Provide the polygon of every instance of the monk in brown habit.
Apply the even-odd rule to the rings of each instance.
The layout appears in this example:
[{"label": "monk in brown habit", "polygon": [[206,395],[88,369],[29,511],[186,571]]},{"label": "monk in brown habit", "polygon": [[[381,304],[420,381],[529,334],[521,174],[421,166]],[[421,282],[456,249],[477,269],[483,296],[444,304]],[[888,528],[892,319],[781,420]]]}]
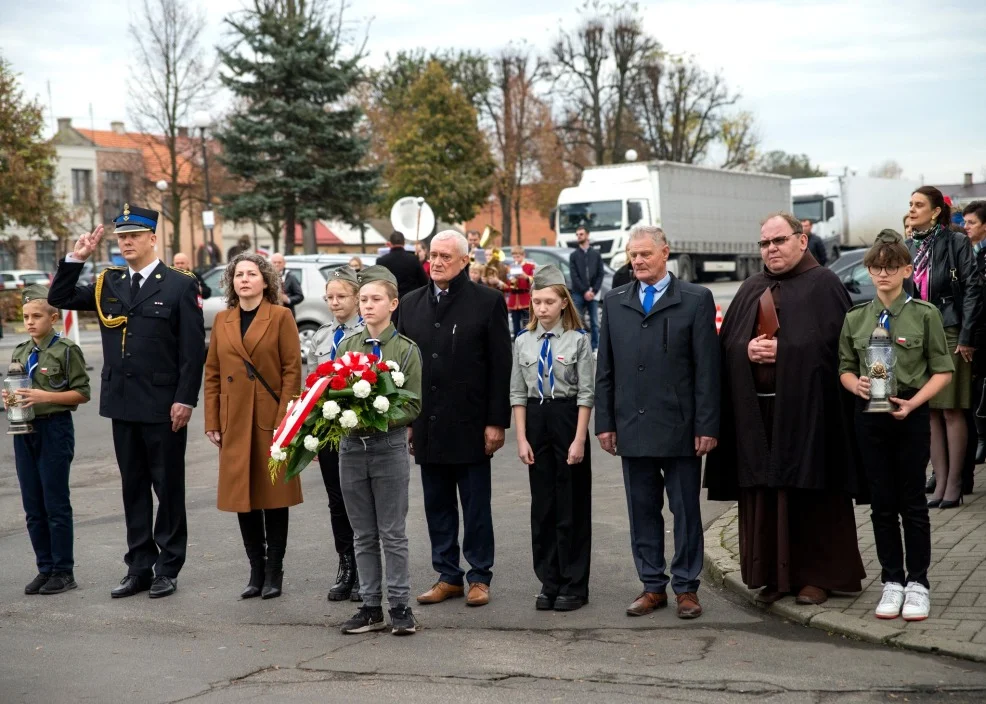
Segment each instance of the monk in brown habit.
[{"label": "monk in brown habit", "polygon": [[821,604],[831,591],[858,592],[865,574],[858,547],[852,497],[865,482],[857,478],[852,431],[847,410],[852,398],[839,386],[837,342],[850,300],[839,278],[821,265],[807,251],[808,243],[799,221],[787,213],[768,217],[761,230],[760,247],[766,269],[746,280],[729,306],[721,331],[722,387],[720,443],[707,460],[705,482],[712,500],[738,500],[741,575],[748,588],[762,588],[757,600],[768,604],[792,592],[800,604]]}]

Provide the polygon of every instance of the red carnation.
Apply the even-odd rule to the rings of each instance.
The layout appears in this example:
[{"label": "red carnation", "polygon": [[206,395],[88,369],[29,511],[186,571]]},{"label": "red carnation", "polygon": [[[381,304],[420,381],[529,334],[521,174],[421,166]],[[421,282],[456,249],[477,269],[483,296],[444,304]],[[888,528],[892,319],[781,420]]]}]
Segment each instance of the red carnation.
[{"label": "red carnation", "polygon": [[361,378],[371,384],[375,384],[378,378],[376,373],[369,369],[362,372]]},{"label": "red carnation", "polygon": [[378,361],[379,358],[375,354],[371,353],[365,355],[369,363],[373,363],[377,361]]},{"label": "red carnation", "polygon": [[381,362],[377,366],[377,370],[382,373],[387,373],[391,371],[389,367],[386,363]]},{"label": "red carnation", "polygon": [[333,376],[329,381],[329,387],[334,390],[341,390],[347,387],[347,383],[344,377],[340,376]]},{"label": "red carnation", "polygon": [[318,379],[318,374],[314,373],[309,374],[306,379],[305,386],[308,388],[312,387]]},{"label": "red carnation", "polygon": [[333,362],[327,361],[320,364],[316,367],[316,374],[320,377],[324,377],[329,375],[333,370]]}]

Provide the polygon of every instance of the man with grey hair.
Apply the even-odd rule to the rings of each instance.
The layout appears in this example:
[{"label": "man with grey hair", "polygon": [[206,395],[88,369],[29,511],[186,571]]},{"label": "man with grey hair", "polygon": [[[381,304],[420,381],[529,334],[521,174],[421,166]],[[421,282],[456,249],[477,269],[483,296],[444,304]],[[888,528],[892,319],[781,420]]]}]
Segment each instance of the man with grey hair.
[{"label": "man with grey hair", "polygon": [[636,226],[631,230],[628,250],[636,281],[608,293],[604,299],[596,381],[595,430],[603,450],[621,456],[630,520],[632,552],[643,591],[626,611],[629,616],[641,616],[668,605],[663,512],[665,487],[674,521],[674,550],[670,582],[677,596],[677,616],[692,619],[703,613],[697,595],[703,563],[703,529],[700,512],[701,458],[715,447],[719,431],[719,351],[715,326],[715,303],[709,289],[680,281],[667,271],[669,248],[662,229],[650,226]]},{"label": "man with grey hair", "polygon": [[[448,230],[437,234],[430,243],[430,284],[403,296],[398,331],[416,341],[422,353],[422,412],[411,427],[411,450],[421,470],[426,517],[432,548],[432,562],[439,579],[431,589],[417,598],[420,604],[433,604],[465,594],[463,578],[469,583],[467,603],[475,607],[488,603],[494,553],[494,542],[491,509],[491,456],[504,444],[504,433],[510,422],[509,383],[512,362],[511,341],[504,298],[499,292],[473,283],[468,277],[468,241],[456,231]],[[461,567],[458,534],[460,498],[464,525],[462,552],[472,568],[465,575]]]}]

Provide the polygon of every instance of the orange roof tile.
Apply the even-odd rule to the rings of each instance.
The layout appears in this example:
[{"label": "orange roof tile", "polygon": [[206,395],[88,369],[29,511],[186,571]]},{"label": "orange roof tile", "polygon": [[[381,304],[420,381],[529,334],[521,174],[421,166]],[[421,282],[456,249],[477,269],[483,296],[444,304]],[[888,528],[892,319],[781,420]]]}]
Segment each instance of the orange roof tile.
[{"label": "orange roof tile", "polygon": [[[121,134],[113,131],[78,129],[77,131],[99,147],[140,151],[143,157],[146,178],[150,181],[169,180],[170,159],[168,149],[163,137],[141,133],[127,133]],[[194,162],[200,152],[199,142],[193,138],[178,137],[178,182],[186,185],[195,181],[199,164]],[[214,145],[209,151],[215,153]]]}]

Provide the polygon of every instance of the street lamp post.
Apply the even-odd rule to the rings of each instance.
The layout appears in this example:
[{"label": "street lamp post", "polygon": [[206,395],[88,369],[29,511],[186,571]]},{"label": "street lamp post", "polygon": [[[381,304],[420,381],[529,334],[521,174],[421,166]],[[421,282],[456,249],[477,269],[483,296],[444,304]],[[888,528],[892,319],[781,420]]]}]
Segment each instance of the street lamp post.
[{"label": "street lamp post", "polygon": [[[166,210],[165,205],[166,192],[169,184],[166,180],[161,179],[157,181],[155,185],[161,196],[161,210],[163,216]],[[167,246],[164,242],[163,230],[159,239],[159,247],[162,253],[166,250]],[[172,260],[174,255],[172,251]]]},{"label": "street lamp post", "polygon": [[209,262],[212,262],[212,254],[215,248],[213,230],[215,221],[212,209],[206,141],[205,136],[206,129],[211,126],[211,117],[207,111],[197,111],[194,116],[194,125],[200,129],[204,176],[206,206],[202,213],[203,225],[208,233]]}]

